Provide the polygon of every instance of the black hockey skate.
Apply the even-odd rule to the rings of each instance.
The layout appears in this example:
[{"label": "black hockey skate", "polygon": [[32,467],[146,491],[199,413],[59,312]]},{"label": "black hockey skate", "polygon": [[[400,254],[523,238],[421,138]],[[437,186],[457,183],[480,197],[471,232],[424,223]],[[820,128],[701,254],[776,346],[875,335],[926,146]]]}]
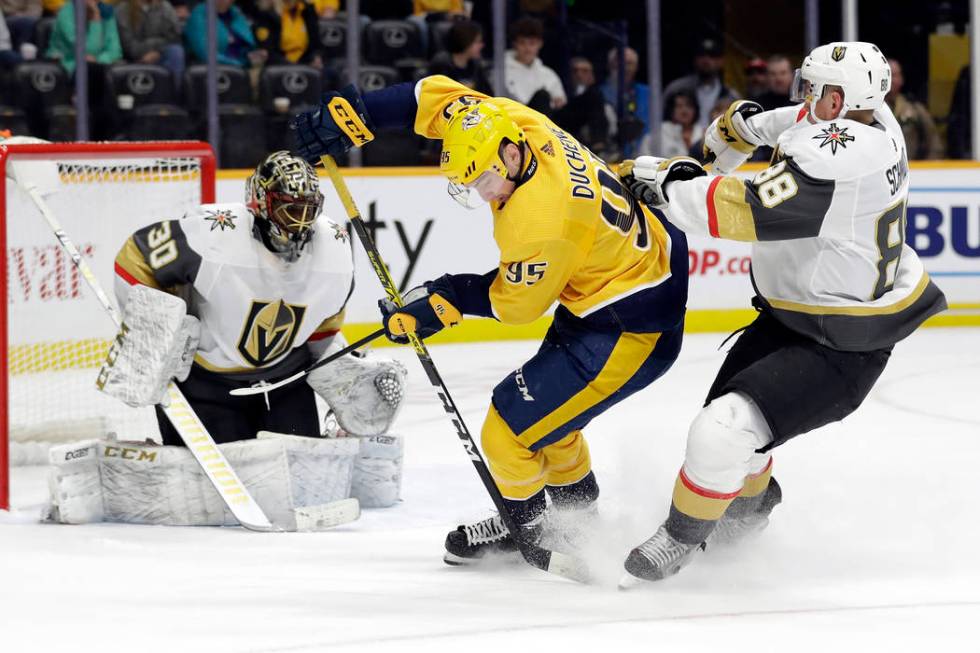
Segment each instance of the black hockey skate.
[{"label": "black hockey skate", "polygon": [[[508,557],[519,552],[516,543],[503,521],[497,513],[485,519],[471,524],[460,525],[448,534],[445,543],[444,561],[451,565],[466,565],[480,562],[489,554],[496,554]],[[539,542],[541,537],[543,517],[539,517],[523,527],[527,540],[535,544]]]},{"label": "black hockey skate", "polygon": [[661,525],[657,532],[650,538],[630,552],[624,564],[627,574],[620,583],[620,587],[630,587],[640,580],[656,581],[664,579],[675,574],[690,562],[694,555],[705,548],[704,543],[686,544],[676,540],[666,531],[666,525]]},{"label": "black hockey skate", "polygon": [[770,478],[767,488],[760,496],[749,499],[745,505],[738,505],[738,499],[731,505],[724,515],[718,522],[706,540],[707,547],[732,545],[763,530],[768,526],[770,513],[782,500],[781,489],[775,478]]}]

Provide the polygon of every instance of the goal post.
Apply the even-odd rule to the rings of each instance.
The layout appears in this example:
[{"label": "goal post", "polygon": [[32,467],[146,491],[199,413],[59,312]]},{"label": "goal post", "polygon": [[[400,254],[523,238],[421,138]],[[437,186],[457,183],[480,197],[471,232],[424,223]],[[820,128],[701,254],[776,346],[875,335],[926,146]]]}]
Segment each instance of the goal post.
[{"label": "goal post", "polygon": [[87,143],[0,143],[0,254],[5,259],[0,267],[0,349],[0,509],[10,509],[11,449],[28,456],[35,443],[80,440],[112,432],[127,439],[158,438],[153,409],[132,409],[94,390],[95,375],[114,332],[113,325],[56,240],[30,196],[10,177],[19,167],[38,163],[58,172],[45,200],[106,290],[112,289],[114,255],[134,230],[158,220],[177,219],[197,205],[215,201],[215,161],[207,142]]}]

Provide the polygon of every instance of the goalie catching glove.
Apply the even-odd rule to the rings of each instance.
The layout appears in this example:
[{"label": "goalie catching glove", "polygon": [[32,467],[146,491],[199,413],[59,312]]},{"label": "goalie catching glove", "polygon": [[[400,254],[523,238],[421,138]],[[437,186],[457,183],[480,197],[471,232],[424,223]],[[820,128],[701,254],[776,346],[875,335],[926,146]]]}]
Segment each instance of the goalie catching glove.
[{"label": "goalie catching glove", "polygon": [[642,155],[635,160],[624,161],[620,168],[620,175],[625,183],[636,199],[653,208],[662,208],[668,204],[667,186],[670,182],[693,179],[707,174],[695,159],[685,156],[674,157],[669,159]]},{"label": "goalie catching glove", "polygon": [[751,117],[763,112],[763,107],[754,101],[739,100],[732,103],[724,113],[713,121],[705,131],[703,151],[705,162],[712,164],[713,172],[724,175],[730,174],[751,157],[757,147],[765,143],[763,138],[754,131],[748,122]]},{"label": "goalie catching glove", "polygon": [[298,144],[297,154],[313,164],[318,163],[321,156],[328,154],[336,158],[347,152],[353,147],[361,147],[374,139],[374,127],[360,94],[354,85],[349,85],[339,92],[327,92],[322,97],[319,105],[315,110],[299,114],[289,125],[295,131]]},{"label": "goalie catching glove", "polygon": [[[404,399],[405,380],[407,372],[403,364],[393,360],[355,352],[314,370],[306,377],[306,381],[321,398],[329,405],[339,424],[347,433],[358,436],[374,436],[386,433],[396,418]],[[324,358],[343,348],[347,343],[338,335],[324,353]]]},{"label": "goalie catching glove", "polygon": [[408,333],[414,333],[422,340],[437,333],[446,327],[452,327],[462,322],[462,313],[457,307],[456,294],[448,274],[438,279],[428,282],[407,292],[403,298],[403,305],[400,309],[389,299],[379,300],[383,323],[388,339],[396,343],[405,344],[409,342]]},{"label": "goalie catching glove", "polygon": [[165,399],[167,386],[173,378],[183,382],[188,376],[199,341],[200,323],[196,318],[187,314],[186,303],[180,298],[144,285],[136,285],[130,290],[123,311],[124,321],[109,350],[96,382],[98,389],[133,407],[149,406],[162,403]]}]

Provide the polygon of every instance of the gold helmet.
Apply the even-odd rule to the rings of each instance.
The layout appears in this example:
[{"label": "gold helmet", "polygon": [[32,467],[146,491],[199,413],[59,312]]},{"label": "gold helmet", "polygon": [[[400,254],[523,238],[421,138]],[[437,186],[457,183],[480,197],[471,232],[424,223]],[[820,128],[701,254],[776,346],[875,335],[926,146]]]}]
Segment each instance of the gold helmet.
[{"label": "gold helmet", "polygon": [[523,131],[501,108],[490,102],[483,101],[463,108],[454,114],[446,127],[440,160],[440,167],[451,183],[458,186],[465,186],[474,182],[483,174],[490,171],[504,178],[508,176],[506,165],[501,157],[502,146],[508,142],[521,146],[525,139]]},{"label": "gold helmet", "polygon": [[313,236],[313,225],[320,213],[323,202],[323,196],[319,188],[319,179],[313,167],[303,159],[292,155],[286,151],[277,151],[267,156],[246,181],[246,193],[247,205],[256,217],[255,227],[264,243],[275,252],[292,261],[298,258],[303,247]]}]

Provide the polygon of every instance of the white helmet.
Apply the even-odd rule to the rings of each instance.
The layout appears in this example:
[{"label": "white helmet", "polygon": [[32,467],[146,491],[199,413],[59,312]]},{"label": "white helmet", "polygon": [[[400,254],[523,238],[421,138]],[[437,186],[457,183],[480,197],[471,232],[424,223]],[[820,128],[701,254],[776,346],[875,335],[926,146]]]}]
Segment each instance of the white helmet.
[{"label": "white helmet", "polygon": [[801,68],[797,69],[792,92],[792,100],[799,102],[809,99],[816,100],[822,96],[826,85],[840,86],[843,90],[845,107],[841,112],[841,116],[848,110],[874,110],[881,106],[891,85],[891,71],[887,60],[876,45],[865,42],[836,42],[816,47],[804,60]]}]

